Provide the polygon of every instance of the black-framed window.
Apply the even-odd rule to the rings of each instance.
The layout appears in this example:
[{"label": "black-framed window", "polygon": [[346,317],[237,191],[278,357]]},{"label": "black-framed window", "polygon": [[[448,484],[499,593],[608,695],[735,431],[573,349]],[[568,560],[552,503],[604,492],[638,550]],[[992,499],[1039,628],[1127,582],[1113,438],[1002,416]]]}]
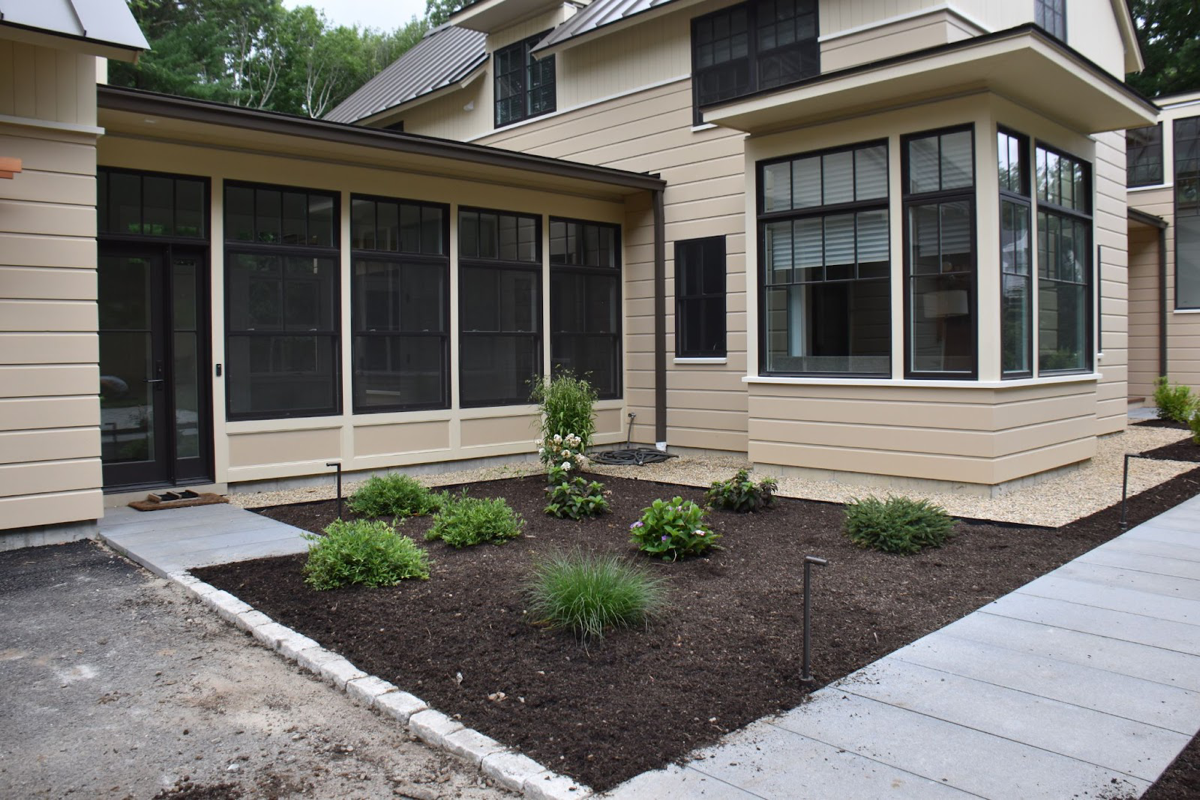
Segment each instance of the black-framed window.
[{"label": "black-framed window", "polygon": [[97,171],[97,224],[100,235],[174,238],[204,240],[209,239],[208,208],[208,179],[204,178],[100,167]]},{"label": "black-framed window", "polygon": [[695,121],[700,123],[700,107],[759,91],[791,84],[819,73],[817,0],[754,0],[692,19],[692,62]]},{"label": "black-framed window", "polygon": [[552,373],[567,371],[587,379],[596,389],[601,400],[621,397],[621,355],[620,230],[615,225],[551,217],[550,222],[550,332]]},{"label": "black-framed window", "polygon": [[1163,124],[1159,122],[1156,126],[1126,130],[1127,154],[1127,187],[1149,186],[1162,184],[1164,180]]},{"label": "black-framed window", "polygon": [[976,254],[973,125],[961,128],[911,135],[902,138],[905,229],[905,250],[906,376],[913,378],[972,379],[977,376],[977,261]]},{"label": "black-framed window", "polygon": [[1038,308],[1039,374],[1090,371],[1093,363],[1092,344],[1093,311],[1092,276],[1092,182],[1090,165],[1082,160],[1039,143],[1036,149],[1038,266]]},{"label": "black-framed window", "polygon": [[891,364],[890,269],[887,142],[875,142],[758,164],[758,229],[760,273],[760,365],[763,373],[786,375],[851,375],[888,378]]},{"label": "black-framed window", "polygon": [[228,418],[232,420],[337,414],[340,410],[339,332],[340,328],[338,239],[334,221],[340,218],[337,194],[289,187],[225,183],[226,389]]},{"label": "black-framed window", "polygon": [[531,52],[550,31],[546,31],[496,51],[494,55],[495,73],[494,89],[495,124],[497,128],[523,120],[556,111],[556,67],[554,54],[536,59]]},{"label": "black-framed window", "polygon": [[1035,0],[1035,22],[1052,36],[1066,43],[1067,37],[1066,10],[1066,0]]},{"label": "black-framed window", "polygon": [[464,407],[508,405],[528,402],[531,381],[542,375],[541,268],[541,217],[506,212],[465,208],[459,210],[459,318],[460,404]]},{"label": "black-framed window", "polygon": [[1001,129],[998,133],[998,161],[1000,196],[1001,327],[1001,374],[1004,379],[1032,377],[1032,347],[1033,333],[1031,209],[1029,163],[1030,141],[1026,136]]},{"label": "black-framed window", "polygon": [[675,266],[676,315],[675,320],[676,356],[683,358],[704,358],[725,357],[727,353],[726,336],[726,236],[716,236],[675,242],[674,258]]},{"label": "black-framed window", "polygon": [[449,359],[449,211],[448,206],[356,195],[351,198],[353,404],[355,413],[446,408],[450,406]]},{"label": "black-framed window", "polygon": [[1176,278],[1175,283],[1176,291],[1175,306],[1180,309],[1200,309],[1200,116],[1175,120],[1173,125],[1174,143],[1175,227]]}]

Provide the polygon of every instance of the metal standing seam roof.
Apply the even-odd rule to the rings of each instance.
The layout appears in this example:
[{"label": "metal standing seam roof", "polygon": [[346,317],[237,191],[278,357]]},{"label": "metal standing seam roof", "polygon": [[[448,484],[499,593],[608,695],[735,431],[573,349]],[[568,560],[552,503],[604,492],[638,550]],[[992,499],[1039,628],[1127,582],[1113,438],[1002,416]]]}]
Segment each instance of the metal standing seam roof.
[{"label": "metal standing seam roof", "polygon": [[127,5],[126,0],[0,0],[0,22],[46,33],[108,45],[130,50],[149,50],[149,45]]},{"label": "metal standing seam roof", "polygon": [[487,59],[485,33],[452,26],[441,26],[431,31],[417,44],[325,115],[324,119],[334,122],[354,122],[377,114],[461,81]]},{"label": "metal standing seam roof", "polygon": [[580,11],[554,30],[540,42],[535,51],[551,47],[578,36],[584,35],[602,27],[669,4],[675,0],[595,0],[589,5]]}]

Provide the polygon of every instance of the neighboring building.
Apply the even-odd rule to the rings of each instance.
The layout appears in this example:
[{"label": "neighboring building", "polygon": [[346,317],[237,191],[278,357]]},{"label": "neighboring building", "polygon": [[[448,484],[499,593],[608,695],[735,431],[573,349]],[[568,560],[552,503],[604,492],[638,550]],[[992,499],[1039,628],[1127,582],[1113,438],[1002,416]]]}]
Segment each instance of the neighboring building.
[{"label": "neighboring building", "polygon": [[1162,375],[1200,391],[1200,92],[1157,99],[1162,111],[1155,126],[1127,132],[1130,272],[1129,313],[1130,370],[1129,389],[1131,400],[1153,401],[1154,381]]},{"label": "neighboring building", "polygon": [[100,43],[54,16],[22,24],[1,0],[0,157],[21,159],[22,172],[0,182],[0,307],[0,523],[2,547],[80,532],[129,490],[178,485],[229,487],[324,475],[334,460],[353,472],[529,455],[534,428],[527,381],[563,366],[589,375],[600,390],[599,442],[623,442],[630,413],[635,441],[745,454],[763,468],[945,483],[982,492],[1091,458],[1097,437],[1124,428],[1126,390],[1124,129],[1152,124],[1158,109],[1126,88],[1119,76],[1141,65],[1127,8],[1121,0],[906,2],[771,0],[743,3],[599,0],[582,9],[539,0],[479,0],[320,121],[94,85],[100,55],[132,57],[145,41],[125,35]]},{"label": "neighboring building", "polygon": [[657,309],[651,249],[644,233],[628,222],[626,388],[636,438],[685,449],[737,451],[767,471],[948,481],[986,490],[1090,458],[1098,436],[1123,430],[1126,416],[1126,223],[1122,129],[1150,123],[1157,109],[1124,86],[1122,76],[1142,67],[1127,4],[1105,0],[956,0],[752,0],[748,2],[597,0],[580,8],[550,0],[477,0],[329,114],[329,118],[658,174],[665,178],[666,302]]}]

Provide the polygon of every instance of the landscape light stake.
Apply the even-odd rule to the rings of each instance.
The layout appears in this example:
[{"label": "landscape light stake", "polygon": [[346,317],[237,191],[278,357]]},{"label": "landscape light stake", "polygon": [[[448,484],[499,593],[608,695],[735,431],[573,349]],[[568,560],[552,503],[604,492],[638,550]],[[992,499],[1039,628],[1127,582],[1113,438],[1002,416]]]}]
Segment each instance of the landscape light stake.
[{"label": "landscape light stake", "polygon": [[1127,516],[1127,500],[1129,469],[1130,459],[1135,458],[1149,459],[1150,457],[1144,455],[1127,453],[1124,458],[1123,481],[1120,526],[1122,531],[1126,531],[1128,527]]},{"label": "landscape light stake", "polygon": [[337,494],[338,510],[338,519],[341,520],[343,516],[343,503],[342,480],[342,466],[341,462],[327,462],[326,467],[336,467]]},{"label": "landscape light stake", "polygon": [[810,684],[814,681],[810,668],[810,649],[811,645],[810,616],[811,603],[810,584],[811,566],[815,565],[823,567],[828,565],[827,560],[812,556],[806,556],[804,564],[804,583],[803,587],[804,601],[803,656],[802,673],[799,680],[804,684]]}]

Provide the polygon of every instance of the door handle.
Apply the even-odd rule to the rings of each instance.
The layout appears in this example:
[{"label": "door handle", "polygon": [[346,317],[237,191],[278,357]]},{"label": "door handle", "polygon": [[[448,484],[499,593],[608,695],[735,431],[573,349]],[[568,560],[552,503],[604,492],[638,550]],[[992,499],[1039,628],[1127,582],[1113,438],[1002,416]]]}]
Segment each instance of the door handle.
[{"label": "door handle", "polygon": [[144,383],[151,384],[157,384],[164,383],[165,379],[158,378],[160,379],[145,379]]}]

